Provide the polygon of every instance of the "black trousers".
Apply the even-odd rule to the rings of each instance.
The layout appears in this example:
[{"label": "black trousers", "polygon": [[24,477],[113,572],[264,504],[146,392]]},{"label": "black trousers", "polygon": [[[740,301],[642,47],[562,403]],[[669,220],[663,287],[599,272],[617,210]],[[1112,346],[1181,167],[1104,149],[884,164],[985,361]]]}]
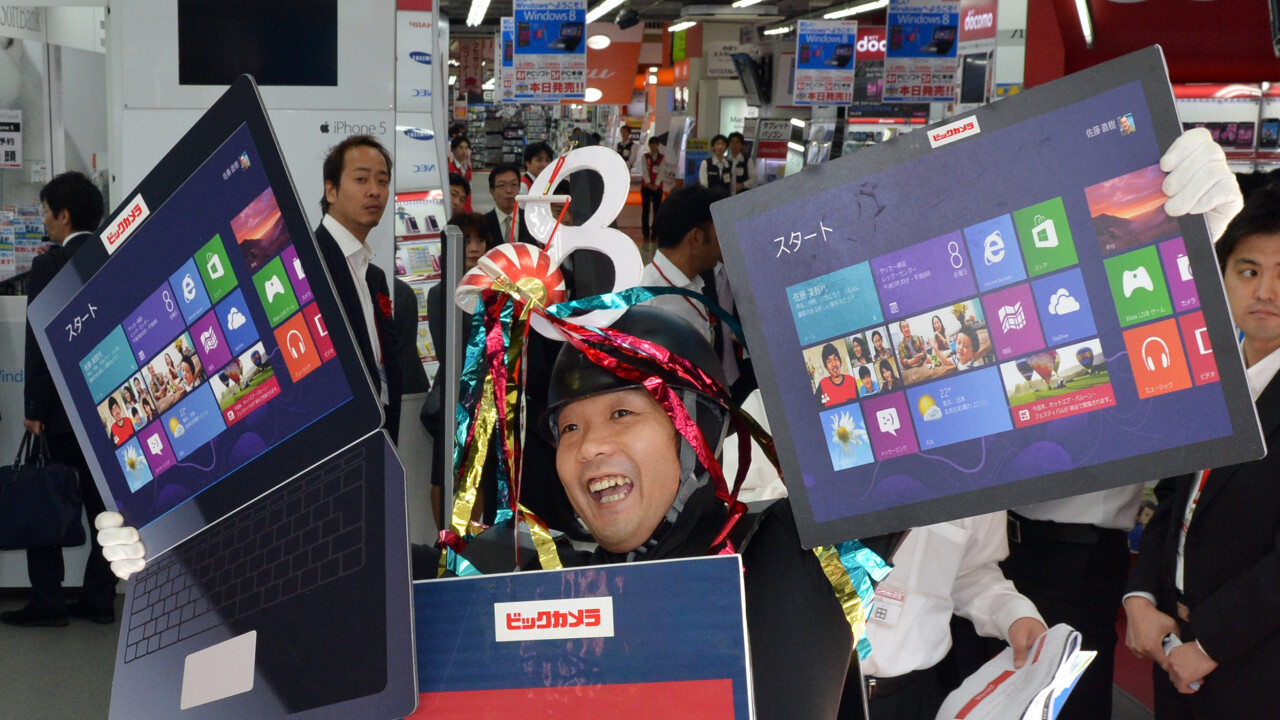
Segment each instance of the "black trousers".
[{"label": "black trousers", "polygon": [[940,684],[934,667],[914,673],[906,686],[891,695],[868,698],[869,720],[934,720],[946,697]]},{"label": "black trousers", "polygon": [[1116,624],[1129,568],[1130,556],[1124,531],[1097,528],[1097,542],[1092,544],[1030,540],[1009,543],[1010,554],[1000,567],[1021,593],[1033,601],[1049,626],[1064,622],[1082,633],[1082,649],[1097,651],[1097,656],[1082,676],[1063,708],[1059,720],[1094,720],[1111,718],[1115,650],[1117,639]]},{"label": "black trousers", "polygon": [[[47,440],[51,460],[74,467],[79,473],[84,506],[89,520],[90,553],[85,570],[79,602],[94,610],[114,609],[117,581],[103,555],[93,527],[94,518],[106,509],[74,434],[49,434]],[[62,584],[66,576],[62,548],[43,548],[27,550],[28,575],[32,588],[30,607],[42,611],[65,612],[66,604]]]},{"label": "black trousers", "polygon": [[[645,240],[653,239],[650,233],[651,224],[650,217],[655,219],[663,199],[663,194],[661,189],[651,189],[641,186],[642,212],[642,234]],[[652,206],[652,217],[650,214],[650,206]]]}]

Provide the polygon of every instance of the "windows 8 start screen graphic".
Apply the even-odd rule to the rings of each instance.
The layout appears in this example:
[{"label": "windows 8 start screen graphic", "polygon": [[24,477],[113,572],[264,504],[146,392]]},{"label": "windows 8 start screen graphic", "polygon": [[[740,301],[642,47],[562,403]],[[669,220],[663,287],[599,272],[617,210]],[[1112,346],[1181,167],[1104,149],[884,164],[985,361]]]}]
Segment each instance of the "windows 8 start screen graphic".
[{"label": "windows 8 start screen graphic", "polygon": [[[80,372],[66,378],[95,449],[113,448],[118,465],[101,468],[119,505],[145,524],[350,398],[330,337],[307,275],[246,128],[242,127],[133,235],[55,320],[53,327],[69,326],[54,351]],[[87,306],[94,308],[89,318],[77,311]]]},{"label": "windows 8 start screen graphic", "polygon": [[[946,148],[946,154],[926,155],[766,211],[735,223],[814,522],[820,523],[1230,435],[1233,428],[1180,224],[1164,212],[1158,149],[1140,83],[1134,82]],[[945,172],[932,166],[947,157]]]}]

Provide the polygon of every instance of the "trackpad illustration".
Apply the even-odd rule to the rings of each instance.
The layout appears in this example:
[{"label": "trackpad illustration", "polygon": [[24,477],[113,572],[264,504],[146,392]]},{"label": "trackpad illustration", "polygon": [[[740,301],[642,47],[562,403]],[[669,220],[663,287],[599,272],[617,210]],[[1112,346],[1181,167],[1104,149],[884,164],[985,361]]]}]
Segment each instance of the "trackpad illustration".
[{"label": "trackpad illustration", "polygon": [[246,692],[253,688],[257,632],[252,631],[187,656],[185,662],[180,707],[184,710]]}]

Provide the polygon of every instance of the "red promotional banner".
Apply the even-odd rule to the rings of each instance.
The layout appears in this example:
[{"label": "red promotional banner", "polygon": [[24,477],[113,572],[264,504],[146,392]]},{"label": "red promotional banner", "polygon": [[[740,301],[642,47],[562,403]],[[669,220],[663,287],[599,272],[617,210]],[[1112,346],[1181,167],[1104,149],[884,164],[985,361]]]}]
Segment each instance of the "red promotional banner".
[{"label": "red promotional banner", "polygon": [[457,73],[459,90],[466,91],[469,95],[481,93],[484,80],[484,62],[494,56],[494,42],[492,38],[465,38],[458,40],[458,60],[460,64]]}]

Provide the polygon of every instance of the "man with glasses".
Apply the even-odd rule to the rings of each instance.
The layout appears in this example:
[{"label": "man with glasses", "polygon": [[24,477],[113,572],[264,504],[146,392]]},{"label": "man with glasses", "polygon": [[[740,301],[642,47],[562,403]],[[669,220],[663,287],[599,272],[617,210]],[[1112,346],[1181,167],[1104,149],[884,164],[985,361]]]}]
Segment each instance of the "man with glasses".
[{"label": "man with glasses", "polygon": [[503,164],[495,167],[489,175],[489,187],[496,207],[484,215],[491,237],[498,242],[518,241],[537,245],[524,222],[522,211],[517,211],[515,199],[521,189],[520,170],[515,165]]}]

